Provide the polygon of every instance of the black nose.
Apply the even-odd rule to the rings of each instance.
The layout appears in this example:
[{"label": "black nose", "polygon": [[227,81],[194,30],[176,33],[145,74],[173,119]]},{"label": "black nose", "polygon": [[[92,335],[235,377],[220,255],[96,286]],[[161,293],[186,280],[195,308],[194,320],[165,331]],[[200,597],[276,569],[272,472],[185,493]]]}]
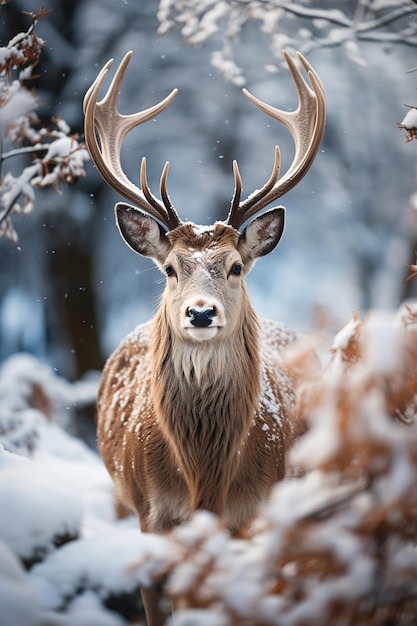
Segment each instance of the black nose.
[{"label": "black nose", "polygon": [[197,307],[191,307],[187,309],[187,314],[190,319],[192,325],[196,327],[208,327],[212,323],[215,312],[214,307],[199,308]]}]

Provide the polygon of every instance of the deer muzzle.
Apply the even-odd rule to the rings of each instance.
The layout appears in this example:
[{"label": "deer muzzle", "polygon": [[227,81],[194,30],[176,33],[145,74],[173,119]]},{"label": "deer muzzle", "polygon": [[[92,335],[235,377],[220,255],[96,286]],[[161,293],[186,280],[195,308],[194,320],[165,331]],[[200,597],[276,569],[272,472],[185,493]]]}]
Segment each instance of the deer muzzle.
[{"label": "deer muzzle", "polygon": [[187,310],[187,314],[190,319],[190,321],[193,326],[201,328],[210,326],[212,324],[215,314],[215,307],[207,307],[203,308],[195,307],[189,307]]},{"label": "deer muzzle", "polygon": [[226,326],[226,320],[223,305],[216,300],[208,302],[200,298],[198,298],[185,303],[182,310],[182,326],[190,337],[198,341],[211,339],[216,336],[220,328]]}]

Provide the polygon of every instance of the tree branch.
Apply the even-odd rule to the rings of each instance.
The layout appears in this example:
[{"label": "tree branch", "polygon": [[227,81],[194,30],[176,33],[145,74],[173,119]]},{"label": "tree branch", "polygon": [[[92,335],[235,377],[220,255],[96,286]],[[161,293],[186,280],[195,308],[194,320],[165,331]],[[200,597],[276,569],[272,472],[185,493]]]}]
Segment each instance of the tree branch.
[{"label": "tree branch", "polygon": [[3,211],[0,215],[0,227],[9,215],[18,198],[23,191],[25,185],[27,185],[34,176],[40,172],[41,168],[41,163],[39,162],[25,168],[18,179],[14,179],[14,184],[10,189],[0,193],[0,205]]},{"label": "tree branch", "polygon": [[13,149],[8,152],[1,154],[0,158],[1,162],[7,159],[24,154],[40,152],[45,152],[49,149],[49,144],[38,144],[34,146],[29,146],[17,149]]},{"label": "tree branch", "polygon": [[356,28],[357,32],[364,32],[370,30],[376,30],[388,25],[402,18],[410,15],[410,13],[417,13],[417,8],[403,7],[398,7],[388,14],[375,19],[358,24]]}]

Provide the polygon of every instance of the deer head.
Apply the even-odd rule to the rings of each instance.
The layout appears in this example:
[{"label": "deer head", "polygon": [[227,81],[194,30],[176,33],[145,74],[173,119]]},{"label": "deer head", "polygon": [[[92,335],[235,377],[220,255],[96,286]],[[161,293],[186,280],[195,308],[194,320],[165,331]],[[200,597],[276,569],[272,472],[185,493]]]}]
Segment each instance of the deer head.
[{"label": "deer head", "polygon": [[[205,340],[231,335],[236,325],[236,311],[246,310],[242,303],[247,297],[243,280],[257,258],[266,255],[274,249],[282,237],[285,221],[285,207],[272,208],[258,216],[254,216],[297,184],[308,171],[318,151],[325,126],[325,103],[323,87],[317,73],[300,53],[298,57],[308,74],[310,85],[306,82],[293,58],[284,50],[284,56],[296,86],[300,103],[294,112],[285,112],[259,100],[244,89],[245,96],[258,108],[286,126],[293,136],[295,147],[293,162],[284,176],[280,180],[280,152],[277,146],[271,176],[262,188],[241,202],[242,182],[236,160],[233,165],[235,187],[229,213],[225,221],[206,227],[181,221],[167,192],[167,179],[169,163],[165,164],[160,181],[160,200],[151,193],[147,180],[145,157],[141,163],[139,188],[127,178],[121,167],[120,152],[124,137],[133,128],[156,116],[170,104],[178,92],[175,88],[163,101],[148,109],[131,115],[121,115],[117,109],[117,96],[132,54],[128,52],[122,61],[104,98],[97,103],[99,93],[113,60],[106,64],[85,96],[84,103],[86,143],[93,161],[101,175],[111,187],[136,206],[116,203],[116,220],[122,237],[135,252],[153,259],[167,278],[167,288],[162,299],[173,332],[182,339]],[[238,229],[251,218],[253,218],[241,233]]]}]

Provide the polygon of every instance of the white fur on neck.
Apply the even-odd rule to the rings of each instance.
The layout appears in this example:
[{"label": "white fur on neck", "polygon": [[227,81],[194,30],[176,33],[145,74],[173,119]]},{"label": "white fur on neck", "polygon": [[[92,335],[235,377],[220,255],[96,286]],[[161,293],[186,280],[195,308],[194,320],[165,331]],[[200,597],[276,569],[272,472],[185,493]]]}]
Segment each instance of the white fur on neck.
[{"label": "white fur on neck", "polygon": [[175,373],[180,380],[184,378],[188,384],[196,384],[203,387],[206,380],[207,384],[212,384],[218,379],[220,374],[224,378],[225,372],[230,372],[231,358],[229,342],[196,341],[194,342],[182,342],[174,347],[176,354],[173,364]]}]

